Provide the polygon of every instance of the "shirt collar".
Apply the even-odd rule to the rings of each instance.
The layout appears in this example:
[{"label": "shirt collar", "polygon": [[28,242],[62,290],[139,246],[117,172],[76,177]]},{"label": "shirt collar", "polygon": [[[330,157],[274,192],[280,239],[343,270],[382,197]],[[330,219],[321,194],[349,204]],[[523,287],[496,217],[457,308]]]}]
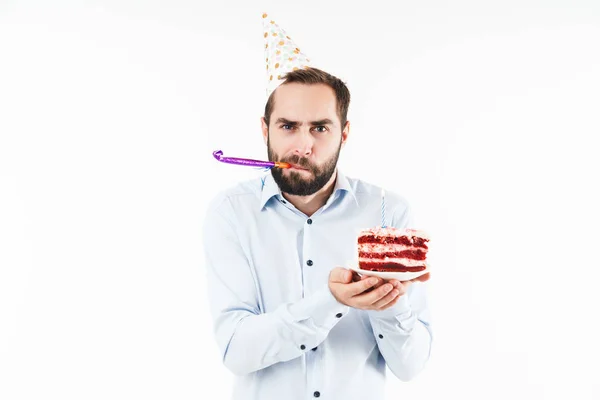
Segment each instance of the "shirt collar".
[{"label": "shirt collar", "polygon": [[261,192],[260,207],[259,209],[262,210],[265,206],[268,201],[274,196],[278,196],[279,198],[283,198],[280,189],[277,184],[274,180],[270,171],[266,175],[261,178],[262,188]]},{"label": "shirt collar", "polygon": [[[269,172],[261,178],[262,186],[261,197],[259,205],[259,209],[262,210],[271,198],[275,196],[281,200],[284,199],[281,193],[282,192],[273,178],[271,172]],[[345,191],[351,195],[357,205],[358,203],[354,190],[348,178],[337,168],[337,175],[334,190],[331,196],[335,197],[339,191]]]},{"label": "shirt collar", "polygon": [[338,169],[337,172],[337,176],[333,194],[334,195],[339,191],[344,191],[350,194],[358,207],[358,201],[355,194],[355,191],[346,175]]}]

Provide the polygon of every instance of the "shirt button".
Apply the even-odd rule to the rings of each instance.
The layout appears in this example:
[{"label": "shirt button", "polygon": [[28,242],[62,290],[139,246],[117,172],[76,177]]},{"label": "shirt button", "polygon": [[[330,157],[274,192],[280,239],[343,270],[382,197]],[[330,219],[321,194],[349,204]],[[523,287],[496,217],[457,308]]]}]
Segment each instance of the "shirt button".
[{"label": "shirt button", "polygon": [[302,344],[301,347],[300,345],[301,350],[305,350],[306,346]]},{"label": "shirt button", "polygon": [[286,204],[286,200],[282,200],[280,201],[284,204]]},{"label": "shirt button", "polygon": [[317,349],[317,347],[313,348],[312,347],[312,351],[316,351]]},{"label": "shirt button", "polygon": [[316,391],[313,393],[314,397],[320,397],[320,392],[318,391]]},{"label": "shirt button", "polygon": [[306,264],[309,266],[312,266],[313,265],[313,261],[311,260],[307,260]]},{"label": "shirt button", "polygon": [[342,313],[338,313],[337,315],[336,313],[336,318],[341,318],[343,314]]},{"label": "shirt button", "polygon": [[383,337],[383,335],[382,334],[377,335],[380,336],[378,337],[382,339]]},{"label": "shirt button", "polygon": [[308,224],[312,224],[312,219],[309,218],[307,221]]}]

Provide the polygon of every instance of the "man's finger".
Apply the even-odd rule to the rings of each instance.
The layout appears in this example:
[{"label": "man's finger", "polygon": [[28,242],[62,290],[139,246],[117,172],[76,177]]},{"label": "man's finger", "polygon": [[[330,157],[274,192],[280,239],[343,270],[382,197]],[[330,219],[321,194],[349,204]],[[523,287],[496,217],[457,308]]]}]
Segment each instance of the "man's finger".
[{"label": "man's finger", "polygon": [[418,282],[425,282],[429,280],[430,278],[430,273],[427,273],[415,278],[408,281],[402,281],[401,283],[407,286],[413,283]]},{"label": "man's finger", "polygon": [[376,285],[379,281],[377,277],[369,277],[359,281],[351,283],[347,288],[347,294],[352,297],[362,293],[368,289]]},{"label": "man's finger", "polygon": [[428,272],[410,281],[415,282],[425,282],[429,280],[430,278],[430,273]]},{"label": "man's finger", "polygon": [[395,288],[398,288],[401,284],[402,282],[396,279],[391,279],[387,281],[389,282],[388,283],[392,284]]},{"label": "man's finger", "polygon": [[400,295],[404,295],[408,291],[408,287],[414,282],[412,281],[399,281],[395,279],[393,279],[388,282],[393,285],[395,289],[397,289],[400,293]]},{"label": "man's finger", "polygon": [[399,297],[400,293],[398,289],[393,289],[385,295],[373,303],[372,302],[372,307],[375,309],[380,309],[386,306],[391,302],[395,301]]},{"label": "man's finger", "polygon": [[[377,278],[378,280],[379,281],[364,292],[369,292],[376,289],[385,283],[385,280],[380,278]],[[371,276],[365,275],[364,275],[360,278],[362,279],[366,279],[370,277]]]},{"label": "man's finger", "polygon": [[391,307],[396,304],[401,297],[402,297],[401,295],[397,295],[390,301],[385,304],[381,304],[378,306],[378,310],[381,311]]},{"label": "man's finger", "polygon": [[393,285],[385,283],[380,287],[376,288],[371,291],[368,290],[358,294],[354,298],[357,303],[358,304],[365,307],[371,307],[375,303],[384,297],[390,292],[394,289]]},{"label": "man's finger", "polygon": [[344,268],[338,267],[337,267],[330,271],[330,281],[337,283],[347,283],[351,282],[352,278],[352,271],[349,270]]},{"label": "man's finger", "polygon": [[362,277],[361,275],[361,280],[370,279],[368,278],[373,278],[377,279],[377,285],[381,285],[382,284],[384,280],[381,278],[375,276],[363,275]]}]

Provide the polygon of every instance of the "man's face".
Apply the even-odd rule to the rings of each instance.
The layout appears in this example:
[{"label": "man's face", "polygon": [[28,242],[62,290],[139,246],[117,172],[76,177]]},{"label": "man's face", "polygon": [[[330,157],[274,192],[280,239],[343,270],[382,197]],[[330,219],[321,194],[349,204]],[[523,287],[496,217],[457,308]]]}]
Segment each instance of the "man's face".
[{"label": "man's face", "polygon": [[269,161],[281,161],[290,163],[294,167],[287,169],[272,168],[271,172],[281,191],[293,195],[307,196],[316,193],[330,180],[335,170],[341,148],[347,137],[349,125],[342,131],[337,113],[335,93],[331,88],[323,84],[308,85],[297,83],[288,83],[278,87],[274,95],[274,107],[270,120],[270,124],[268,128],[263,120],[263,135],[268,148]]}]

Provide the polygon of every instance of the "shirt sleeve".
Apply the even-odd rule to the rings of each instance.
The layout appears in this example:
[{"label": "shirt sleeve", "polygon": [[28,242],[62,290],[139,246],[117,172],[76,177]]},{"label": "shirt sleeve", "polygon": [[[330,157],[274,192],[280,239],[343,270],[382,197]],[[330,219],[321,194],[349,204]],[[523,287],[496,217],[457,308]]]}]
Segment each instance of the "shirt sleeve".
[{"label": "shirt sleeve", "polygon": [[299,357],[321,343],[327,336],[329,332],[348,312],[348,307],[338,302],[332,294],[326,284],[311,296],[292,303],[281,304],[275,311],[266,313],[262,310],[256,277],[240,243],[232,208],[227,198],[222,198],[209,208],[203,226],[203,244],[205,255],[208,298],[213,322],[214,332],[224,365],[235,374],[240,375],[251,373],[279,362],[283,362]]},{"label": "shirt sleeve", "polygon": [[[379,349],[385,360],[388,367],[397,378],[403,381],[411,380],[423,370],[430,357],[432,342],[431,318],[427,300],[427,282],[418,282],[410,285],[405,293],[394,306],[382,311],[369,310],[368,313]],[[401,228],[414,226],[410,209],[407,204],[399,216],[394,215],[391,225]]]}]

